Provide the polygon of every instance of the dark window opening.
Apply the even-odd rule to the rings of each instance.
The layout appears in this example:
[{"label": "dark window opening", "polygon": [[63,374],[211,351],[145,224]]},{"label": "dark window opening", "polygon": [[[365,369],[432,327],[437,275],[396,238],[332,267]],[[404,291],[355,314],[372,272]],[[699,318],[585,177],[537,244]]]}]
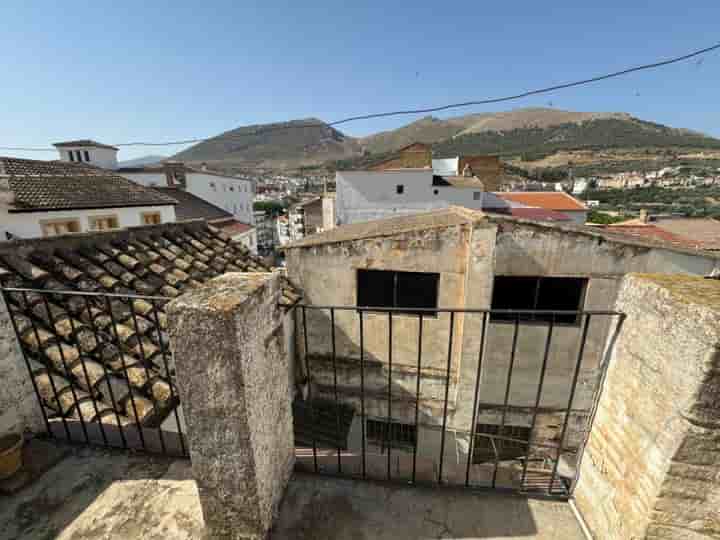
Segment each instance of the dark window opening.
[{"label": "dark window opening", "polygon": [[82,162],[82,156],[80,150],[76,151],[76,159],[78,162]]},{"label": "dark window opening", "polygon": [[[578,311],[582,309],[584,301],[584,295],[588,280],[584,278],[505,276],[497,276],[494,281],[491,309],[525,310]],[[579,314],[545,314],[523,313],[519,314],[507,313],[492,313],[491,320],[502,320],[541,321],[548,322],[553,319],[556,323],[574,324],[579,321]]]},{"label": "dark window opening", "polygon": [[74,162],[75,160],[73,151],[68,151],[68,153],[70,161]]},{"label": "dark window opening", "polygon": [[411,313],[413,308],[437,308],[439,281],[439,273],[402,272],[379,270],[365,270],[359,269],[357,273],[357,305],[363,307],[383,307],[408,308]]},{"label": "dark window opening", "polygon": [[412,448],[416,445],[417,439],[417,429],[415,425],[407,424],[391,421],[390,422],[378,420],[366,419],[366,437],[369,442],[379,446],[384,450],[386,448]]},{"label": "dark window opening", "polygon": [[481,199],[481,192],[477,192],[477,191],[473,193],[473,200],[477,201]]},{"label": "dark window opening", "polygon": [[404,185],[400,184],[396,185],[396,193],[399,194],[403,194],[404,192]]},{"label": "dark window opening", "polygon": [[[473,451],[473,463],[477,464],[489,461],[500,460],[515,459],[527,455],[531,432],[530,427],[506,425],[502,427],[495,424],[477,424],[475,440]],[[502,439],[495,437],[503,437]]]},{"label": "dark window opening", "polygon": [[89,153],[88,151],[84,151],[84,157],[86,162],[90,162]]},{"label": "dark window opening", "polygon": [[434,189],[433,192],[434,195],[438,195],[439,191],[436,189]]}]

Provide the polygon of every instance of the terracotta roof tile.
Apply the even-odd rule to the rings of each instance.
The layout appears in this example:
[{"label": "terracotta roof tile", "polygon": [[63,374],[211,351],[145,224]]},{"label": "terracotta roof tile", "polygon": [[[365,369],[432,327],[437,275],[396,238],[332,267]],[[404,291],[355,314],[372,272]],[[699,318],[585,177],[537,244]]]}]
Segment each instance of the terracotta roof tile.
[{"label": "terracotta roof tile", "polygon": [[532,207],[544,208],[549,210],[560,211],[583,211],[588,209],[582,203],[573,197],[563,192],[495,192],[494,194],[502,199]]}]

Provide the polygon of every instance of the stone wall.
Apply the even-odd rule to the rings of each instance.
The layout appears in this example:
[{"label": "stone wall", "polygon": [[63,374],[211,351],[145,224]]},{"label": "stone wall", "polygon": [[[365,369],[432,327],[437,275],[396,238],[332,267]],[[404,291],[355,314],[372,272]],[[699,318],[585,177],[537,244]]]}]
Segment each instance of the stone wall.
[{"label": "stone wall", "polygon": [[580,476],[575,493],[578,506],[595,537],[607,540],[680,538],[690,540],[720,538],[720,360],[720,282],[689,276],[639,274],[625,277],[615,306],[628,316],[612,352],[606,381],[580,468]]},{"label": "stone wall", "polygon": [[39,433],[45,431],[45,425],[37,398],[32,385],[32,381],[23,358],[4,299],[0,294],[0,382],[0,436],[6,433],[19,433],[28,432]]},{"label": "stone wall", "polygon": [[284,316],[278,303],[281,296],[280,280],[277,275],[228,273],[189,292],[170,303],[167,310],[180,395],[187,424],[187,434],[193,471],[198,487],[206,524],[211,530],[214,538],[265,538],[277,511],[294,463],[294,448],[291,405],[290,365],[284,338]]}]

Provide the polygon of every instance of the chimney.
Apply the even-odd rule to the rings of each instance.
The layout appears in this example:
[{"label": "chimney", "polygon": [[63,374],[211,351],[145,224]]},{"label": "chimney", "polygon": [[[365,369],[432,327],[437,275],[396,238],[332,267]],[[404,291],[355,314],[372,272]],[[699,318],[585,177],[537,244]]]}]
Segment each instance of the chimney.
[{"label": "chimney", "polygon": [[184,164],[179,161],[164,161],[163,166],[166,178],[167,187],[175,187],[183,189],[186,187],[186,176]]},{"label": "chimney", "polygon": [[647,209],[642,208],[644,209],[641,209],[639,214],[639,218],[642,223],[648,223],[649,219],[648,213]]},{"label": "chimney", "polygon": [[469,164],[465,164],[465,165],[462,171],[462,176],[465,177],[471,177],[473,176],[473,172],[472,169]]}]

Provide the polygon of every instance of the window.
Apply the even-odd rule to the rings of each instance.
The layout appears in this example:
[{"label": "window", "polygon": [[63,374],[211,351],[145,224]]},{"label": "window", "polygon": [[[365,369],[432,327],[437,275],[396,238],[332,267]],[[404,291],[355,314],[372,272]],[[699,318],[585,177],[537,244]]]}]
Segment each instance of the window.
[{"label": "window", "polygon": [[76,159],[78,162],[82,162],[82,156],[80,150],[76,151]]},{"label": "window", "polygon": [[474,192],[473,193],[473,200],[477,201],[481,200],[481,192],[477,191],[476,191]]},{"label": "window", "polygon": [[438,195],[439,191],[436,189],[434,189],[433,192],[434,195]]},{"label": "window", "polygon": [[235,190],[236,189],[232,186],[230,186],[229,190],[234,192]]},{"label": "window", "polygon": [[[505,425],[501,430],[501,425],[491,424],[477,424],[475,440],[473,451],[473,463],[477,464],[489,461],[508,459],[514,459],[526,455],[528,446],[530,439],[531,432],[530,427]],[[510,438],[515,440],[508,440],[495,438],[486,436],[491,435]]]},{"label": "window", "polygon": [[90,229],[98,231],[105,230],[115,229],[119,228],[117,216],[111,215],[105,216],[93,216],[89,218],[89,223]]},{"label": "window", "polygon": [[142,225],[156,225],[161,223],[161,216],[160,212],[147,212],[141,214]]},{"label": "window", "polygon": [[416,445],[417,437],[417,429],[415,425],[405,424],[398,422],[366,419],[366,435],[369,442],[380,446],[384,449],[389,447],[396,448],[412,448]]},{"label": "window", "polygon": [[80,232],[80,223],[78,219],[66,219],[64,220],[44,220],[40,222],[43,234],[43,236],[52,236]]},{"label": "window", "polygon": [[400,184],[396,185],[396,193],[399,194],[403,194],[404,192],[404,186],[403,184]]},{"label": "window", "polygon": [[215,192],[217,190],[216,185],[214,182],[210,182],[209,185]]},{"label": "window", "polygon": [[76,161],[75,160],[73,151],[68,151],[69,160],[72,162]]},{"label": "window", "polygon": [[437,273],[402,272],[379,270],[366,270],[358,269],[357,274],[357,305],[371,307],[388,307],[411,308],[428,308],[437,308],[439,277]]},{"label": "window", "polygon": [[86,162],[90,162],[89,153],[86,149],[86,151],[84,151],[84,157]]},{"label": "window", "polygon": [[[571,311],[582,309],[587,282],[587,278],[504,276],[497,276],[494,281],[491,309]],[[520,314],[519,319],[523,321],[533,320],[538,321],[549,321],[554,317],[550,314]],[[554,320],[559,323],[573,324],[578,322],[580,316],[573,314],[568,315],[555,315]],[[516,314],[501,314],[493,313],[490,320],[516,320]]]}]

